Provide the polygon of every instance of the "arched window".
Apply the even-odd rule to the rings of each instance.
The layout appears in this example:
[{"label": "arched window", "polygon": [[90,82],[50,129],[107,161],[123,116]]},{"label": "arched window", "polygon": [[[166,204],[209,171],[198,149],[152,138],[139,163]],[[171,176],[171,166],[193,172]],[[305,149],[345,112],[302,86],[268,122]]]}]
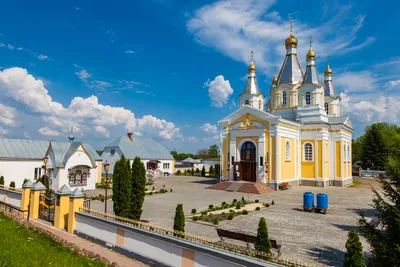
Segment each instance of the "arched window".
[{"label": "arched window", "polygon": [[327,103],[325,103],[325,109],[327,116],[329,113],[329,104]]},{"label": "arched window", "polygon": [[245,103],[245,105],[249,105],[249,100],[246,100]]},{"label": "arched window", "polygon": [[81,179],[81,184],[85,183],[86,185],[87,177],[87,173],[86,172],[82,174]]},{"label": "arched window", "polygon": [[311,105],[311,93],[309,92],[308,91],[305,95],[306,106],[307,105]]},{"label": "arched window", "polygon": [[313,161],[313,147],[312,143],[305,143],[304,146],[304,161]]},{"label": "arched window", "polygon": [[287,97],[286,91],[283,91],[282,100],[283,107],[284,106],[286,106],[287,101],[286,97]]},{"label": "arched window", "polygon": [[77,181],[81,182],[80,181],[82,176],[82,172],[79,170],[78,169],[75,173],[75,178],[74,185],[76,182]]},{"label": "arched window", "polygon": [[71,173],[70,175],[69,173],[69,181],[70,185],[73,184],[75,184],[75,174]]},{"label": "arched window", "polygon": [[290,143],[288,139],[286,142],[286,161],[290,161]]}]

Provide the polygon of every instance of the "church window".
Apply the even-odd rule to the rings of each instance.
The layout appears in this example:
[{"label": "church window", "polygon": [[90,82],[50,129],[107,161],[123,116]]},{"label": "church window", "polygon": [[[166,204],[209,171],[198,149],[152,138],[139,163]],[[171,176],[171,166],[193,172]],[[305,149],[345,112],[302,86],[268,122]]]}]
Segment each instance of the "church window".
[{"label": "church window", "polygon": [[262,101],[260,99],[259,104],[259,109],[262,109]]},{"label": "church window", "polygon": [[327,103],[325,103],[325,109],[327,116],[329,113],[329,104]]},{"label": "church window", "polygon": [[309,92],[308,91],[305,95],[306,106],[307,105],[311,105],[311,93]]},{"label": "church window", "polygon": [[110,149],[110,155],[113,156],[114,156],[115,152],[115,149]]},{"label": "church window", "polygon": [[286,161],[290,161],[290,143],[288,139],[286,142]]},{"label": "church window", "polygon": [[79,183],[81,179],[82,173],[80,170],[77,170],[75,174],[75,178],[74,185],[78,180],[78,184]]},{"label": "church window", "polygon": [[282,100],[283,107],[284,105],[285,107],[287,102],[286,97],[286,91],[284,91],[282,97],[283,95]]},{"label": "church window", "polygon": [[304,161],[313,161],[313,145],[310,143],[305,143],[304,148]]},{"label": "church window", "polygon": [[249,100],[246,100],[245,103],[245,105],[249,105]]}]

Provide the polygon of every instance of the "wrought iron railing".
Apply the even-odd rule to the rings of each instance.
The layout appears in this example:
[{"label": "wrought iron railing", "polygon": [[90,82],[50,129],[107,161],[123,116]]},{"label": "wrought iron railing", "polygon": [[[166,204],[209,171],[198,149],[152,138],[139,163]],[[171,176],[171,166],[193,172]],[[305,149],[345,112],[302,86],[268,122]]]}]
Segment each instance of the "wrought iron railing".
[{"label": "wrought iron railing", "polygon": [[121,217],[103,213],[85,208],[80,208],[79,211],[97,217],[107,220],[116,222],[128,225],[132,227],[152,232],[163,235],[165,235],[210,247],[217,250],[225,251],[242,256],[248,257],[262,261],[266,261],[286,266],[295,267],[318,267],[324,265],[316,264],[310,264],[304,261],[284,257],[280,256],[280,257],[270,254],[263,253],[251,248],[232,244],[222,243],[218,240],[208,238],[185,232],[176,231],[172,229],[153,225],[140,221],[133,220],[128,218]]}]

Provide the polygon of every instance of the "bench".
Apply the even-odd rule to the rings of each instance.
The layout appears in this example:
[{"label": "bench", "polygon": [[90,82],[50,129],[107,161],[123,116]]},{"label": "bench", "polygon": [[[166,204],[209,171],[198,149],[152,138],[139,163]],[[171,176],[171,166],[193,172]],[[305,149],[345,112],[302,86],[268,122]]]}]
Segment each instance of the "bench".
[{"label": "bench", "polygon": [[[257,238],[253,233],[250,233],[238,230],[226,230],[217,228],[217,233],[221,240],[221,244],[225,244],[224,239],[225,238],[242,241],[246,243],[248,249],[250,249],[250,243],[254,244],[256,242]],[[277,240],[274,240],[270,239],[270,241],[272,248],[276,250],[278,254],[279,257],[281,254],[280,250],[282,246]]]}]

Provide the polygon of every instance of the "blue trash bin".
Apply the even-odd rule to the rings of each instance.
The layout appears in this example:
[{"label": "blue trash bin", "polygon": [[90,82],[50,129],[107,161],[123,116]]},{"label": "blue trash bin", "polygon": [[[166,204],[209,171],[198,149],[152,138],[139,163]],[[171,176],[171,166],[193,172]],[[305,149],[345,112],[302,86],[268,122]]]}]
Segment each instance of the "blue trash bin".
[{"label": "blue trash bin", "polygon": [[317,208],[320,209],[328,209],[328,196],[329,195],[325,194],[319,193],[321,194],[317,194]]},{"label": "blue trash bin", "polygon": [[314,206],[314,194],[310,192],[305,192],[303,195],[303,207],[307,209],[312,209]]}]

